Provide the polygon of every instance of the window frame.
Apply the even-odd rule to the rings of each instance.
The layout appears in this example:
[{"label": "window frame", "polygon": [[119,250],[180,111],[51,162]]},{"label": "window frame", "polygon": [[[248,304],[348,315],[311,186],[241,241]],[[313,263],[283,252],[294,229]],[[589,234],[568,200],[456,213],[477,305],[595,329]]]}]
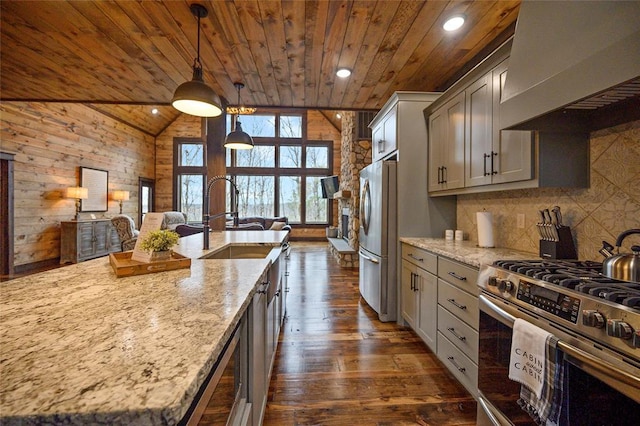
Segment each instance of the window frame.
[{"label": "window frame", "polygon": [[[180,211],[181,199],[181,194],[180,177],[183,175],[202,175],[202,180],[203,184],[202,191],[203,196],[201,210],[204,208],[204,194],[206,189],[208,173],[207,168],[207,141],[201,138],[185,137],[173,137],[173,192],[172,203],[174,211]],[[183,144],[198,144],[203,146],[203,166],[180,166],[180,149]],[[192,221],[188,223],[199,223],[199,221]]]},{"label": "window frame", "polygon": [[[276,137],[253,137],[255,146],[274,146],[274,161],[275,167],[239,167],[233,166],[237,159],[235,150],[231,150],[230,161],[231,165],[226,166],[227,175],[235,182],[236,176],[245,176],[249,175],[274,177],[274,216],[281,216],[280,197],[280,178],[290,176],[300,177],[301,181],[300,200],[300,222],[291,222],[295,225],[309,228],[320,227],[325,227],[333,223],[333,207],[330,199],[327,200],[327,223],[320,222],[306,223],[306,178],[311,176],[324,177],[333,175],[333,140],[307,140],[307,116],[306,111],[292,110],[281,110],[275,111],[267,110],[261,112],[275,115]],[[302,117],[302,138],[280,137],[280,117],[298,115]],[[301,147],[301,167],[296,168],[292,167],[280,168],[280,157],[281,147],[292,146]],[[306,168],[307,158],[306,147],[323,147],[327,149],[327,168]],[[231,117],[230,123],[234,123],[234,117]]]}]

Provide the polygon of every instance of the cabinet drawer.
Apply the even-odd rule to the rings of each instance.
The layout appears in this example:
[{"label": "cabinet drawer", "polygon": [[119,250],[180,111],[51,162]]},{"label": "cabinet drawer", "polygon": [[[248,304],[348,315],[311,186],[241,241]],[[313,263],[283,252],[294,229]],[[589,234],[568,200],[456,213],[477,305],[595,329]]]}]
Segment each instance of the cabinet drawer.
[{"label": "cabinet drawer", "polygon": [[468,391],[476,398],[478,394],[477,378],[478,374],[478,370],[477,365],[450,342],[442,333],[438,332],[437,341],[438,353],[438,357],[443,363]]},{"label": "cabinet drawer", "polygon": [[403,243],[402,246],[402,258],[427,271],[437,276],[438,258],[436,255],[422,249]]},{"label": "cabinet drawer", "polygon": [[438,303],[466,323],[476,330],[478,329],[479,315],[478,298],[440,279],[438,281]]},{"label": "cabinet drawer", "polygon": [[478,332],[445,309],[441,305],[438,308],[438,330],[444,335],[459,349],[475,363],[478,363]]},{"label": "cabinet drawer", "polygon": [[448,282],[477,296],[479,292],[477,284],[478,270],[447,258],[439,257],[438,260],[438,276]]}]

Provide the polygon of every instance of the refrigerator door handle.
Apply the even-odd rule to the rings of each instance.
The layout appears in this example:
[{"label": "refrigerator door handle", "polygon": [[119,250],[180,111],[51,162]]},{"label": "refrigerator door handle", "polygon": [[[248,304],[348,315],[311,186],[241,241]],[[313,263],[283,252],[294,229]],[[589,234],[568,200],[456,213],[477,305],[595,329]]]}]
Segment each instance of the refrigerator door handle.
[{"label": "refrigerator door handle", "polygon": [[365,235],[368,234],[371,212],[371,197],[369,181],[370,180],[366,179],[362,190],[362,194],[360,200],[360,215]]},{"label": "refrigerator door handle", "polygon": [[380,262],[376,259],[368,256],[362,253],[362,251],[359,252],[359,253],[361,257],[375,264],[379,264]]}]

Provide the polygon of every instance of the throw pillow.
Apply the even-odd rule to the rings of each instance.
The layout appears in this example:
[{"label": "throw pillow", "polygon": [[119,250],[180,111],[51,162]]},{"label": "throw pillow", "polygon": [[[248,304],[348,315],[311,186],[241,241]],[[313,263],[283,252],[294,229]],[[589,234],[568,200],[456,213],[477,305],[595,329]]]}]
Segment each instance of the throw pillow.
[{"label": "throw pillow", "polygon": [[274,221],[269,229],[272,230],[282,230],[283,228],[286,224],[285,222]]}]

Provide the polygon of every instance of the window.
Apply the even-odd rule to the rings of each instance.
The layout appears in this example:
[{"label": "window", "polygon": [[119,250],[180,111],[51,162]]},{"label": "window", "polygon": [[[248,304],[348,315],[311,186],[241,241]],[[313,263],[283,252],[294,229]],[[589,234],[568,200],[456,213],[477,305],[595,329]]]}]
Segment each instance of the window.
[{"label": "window", "polygon": [[[332,141],[314,141],[306,140],[306,115],[302,113],[278,112],[239,116],[239,120],[242,124],[242,129],[254,138],[255,147],[251,150],[227,150],[226,157],[227,174],[237,185],[240,191],[238,207],[240,217],[255,216],[287,216],[290,223],[310,225],[326,225],[330,220],[329,200],[321,198],[320,178],[332,175]],[[227,130],[230,131],[232,120],[230,116],[227,121]],[[227,192],[227,208],[231,197]]]},{"label": "window", "polygon": [[174,207],[177,210],[187,214],[187,223],[202,222],[203,206],[203,196],[205,189],[207,172],[206,165],[206,146],[204,141],[200,139],[186,138],[174,138]]}]

